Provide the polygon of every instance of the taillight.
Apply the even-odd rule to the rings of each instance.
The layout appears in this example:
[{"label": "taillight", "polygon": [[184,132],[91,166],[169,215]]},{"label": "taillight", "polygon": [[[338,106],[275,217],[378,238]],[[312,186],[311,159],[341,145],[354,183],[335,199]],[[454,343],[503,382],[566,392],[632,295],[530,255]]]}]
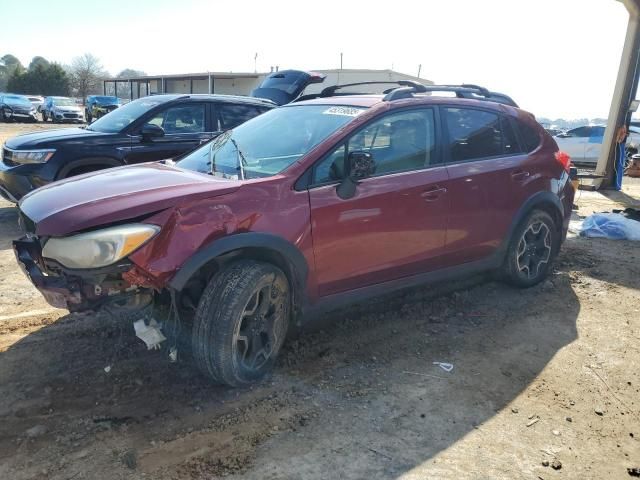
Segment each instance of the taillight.
[{"label": "taillight", "polygon": [[568,173],[570,172],[571,163],[571,159],[569,155],[565,152],[561,151],[557,151],[555,154],[555,159],[562,165],[564,170]]}]

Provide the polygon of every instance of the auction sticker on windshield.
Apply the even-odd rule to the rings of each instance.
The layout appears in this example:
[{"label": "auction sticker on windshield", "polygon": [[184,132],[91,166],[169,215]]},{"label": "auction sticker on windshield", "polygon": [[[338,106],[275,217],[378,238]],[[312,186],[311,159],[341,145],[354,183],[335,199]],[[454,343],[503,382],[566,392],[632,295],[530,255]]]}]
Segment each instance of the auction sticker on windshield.
[{"label": "auction sticker on windshield", "polygon": [[333,106],[322,112],[324,114],[330,115],[334,115],[349,116],[354,117],[358,115],[364,111],[363,109],[359,108],[348,107],[340,106]]}]

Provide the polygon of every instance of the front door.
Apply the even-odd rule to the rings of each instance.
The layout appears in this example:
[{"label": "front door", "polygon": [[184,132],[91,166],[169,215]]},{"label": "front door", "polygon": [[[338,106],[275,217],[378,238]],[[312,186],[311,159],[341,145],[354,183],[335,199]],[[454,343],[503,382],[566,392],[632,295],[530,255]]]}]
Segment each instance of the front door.
[{"label": "front door", "polygon": [[[387,281],[437,268],[439,256],[444,252],[448,206],[447,184],[448,178],[446,169],[441,162],[436,140],[438,132],[434,109],[425,108],[389,114],[359,130],[316,165],[309,190],[313,240],[319,296],[323,296]],[[347,162],[349,152],[364,151],[372,155],[376,168],[375,174],[360,181],[352,198],[342,199],[337,195],[336,186],[349,169]]]},{"label": "front door", "polygon": [[207,142],[215,135],[211,127],[207,128],[207,103],[186,103],[178,105],[172,105],[153,114],[146,123],[154,124],[162,127],[165,133],[162,137],[151,139],[145,139],[138,133],[131,136],[131,147],[125,158],[126,163],[137,163],[174,158],[195,149],[201,144]]}]

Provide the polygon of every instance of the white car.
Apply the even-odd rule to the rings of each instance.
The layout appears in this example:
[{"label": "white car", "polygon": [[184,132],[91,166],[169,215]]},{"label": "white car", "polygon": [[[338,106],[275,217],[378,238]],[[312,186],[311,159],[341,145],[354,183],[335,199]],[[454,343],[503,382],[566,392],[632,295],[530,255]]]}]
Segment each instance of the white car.
[{"label": "white car", "polygon": [[[598,160],[602,146],[606,126],[582,126],[554,136],[560,150],[567,152],[575,165],[584,165],[595,166]],[[626,151],[628,157],[638,152],[640,145],[640,127],[630,126],[629,130],[629,134],[626,140]]]},{"label": "white car", "polygon": [[44,102],[44,98],[40,96],[35,96],[27,95],[27,97],[33,106],[36,108],[37,112],[40,112],[42,106]]}]

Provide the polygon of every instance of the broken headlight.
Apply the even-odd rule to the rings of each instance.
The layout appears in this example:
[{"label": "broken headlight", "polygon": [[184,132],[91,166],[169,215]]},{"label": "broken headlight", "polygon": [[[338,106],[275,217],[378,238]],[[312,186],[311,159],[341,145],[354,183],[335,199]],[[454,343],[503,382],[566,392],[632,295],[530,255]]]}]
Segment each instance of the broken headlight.
[{"label": "broken headlight", "polygon": [[98,268],[110,265],[120,260],[139,248],[156,235],[160,228],[154,225],[142,224],[129,224],[103,229],[62,238],[50,238],[43,247],[42,256],[56,261],[65,267],[75,269]]}]

